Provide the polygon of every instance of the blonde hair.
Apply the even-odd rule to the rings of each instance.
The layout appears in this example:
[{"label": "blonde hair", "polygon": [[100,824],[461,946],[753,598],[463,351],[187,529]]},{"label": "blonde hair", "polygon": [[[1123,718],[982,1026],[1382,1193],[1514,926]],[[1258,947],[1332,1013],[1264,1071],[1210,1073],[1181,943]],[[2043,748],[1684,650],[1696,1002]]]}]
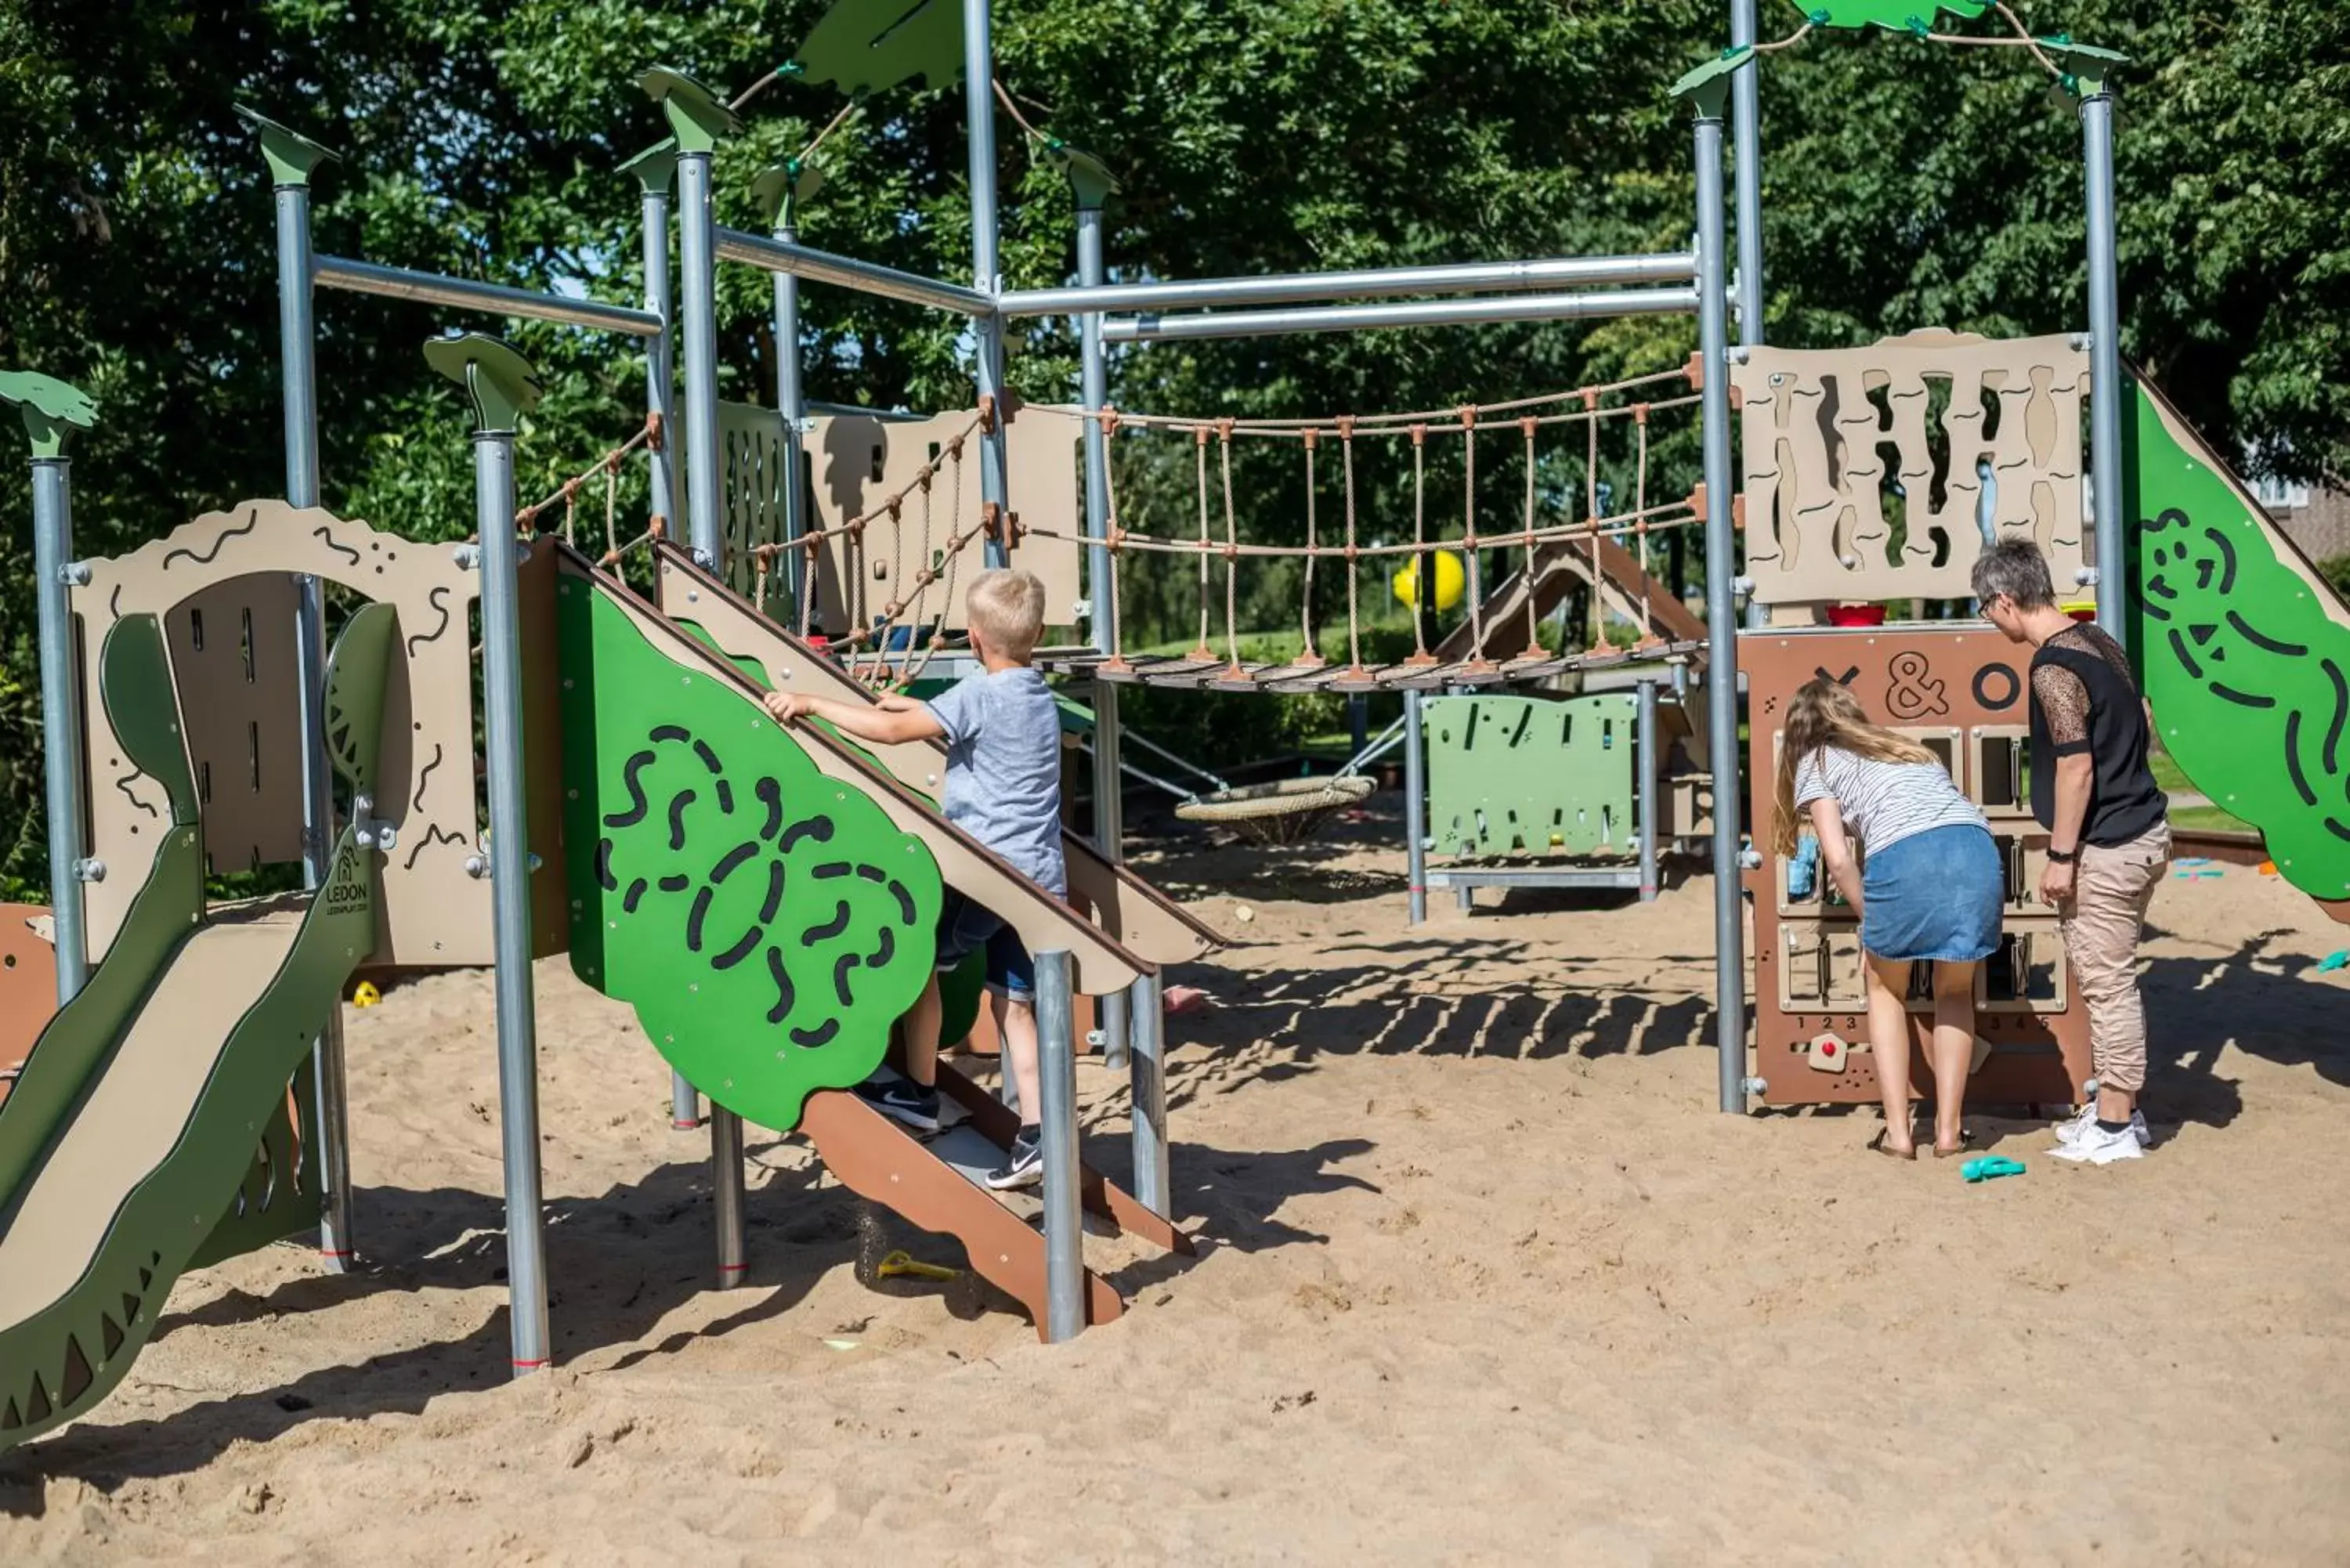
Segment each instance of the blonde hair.
[{"label": "blonde hair", "polygon": [[1800,688],[1788,706],[1783,724],[1777,768],[1773,820],[1774,852],[1783,857],[1795,852],[1800,825],[1794,802],[1795,773],[1801,760],[1833,747],[1869,760],[1900,763],[1938,763],[1939,759],[1925,746],[1875,723],[1858,700],[1843,685],[1828,678],[1816,678]]},{"label": "blonde hair", "polygon": [[971,585],[966,600],[968,622],[983,639],[988,650],[1018,662],[1026,662],[1042,636],[1046,593],[1038,576],[1020,568],[995,568],[982,573]]}]

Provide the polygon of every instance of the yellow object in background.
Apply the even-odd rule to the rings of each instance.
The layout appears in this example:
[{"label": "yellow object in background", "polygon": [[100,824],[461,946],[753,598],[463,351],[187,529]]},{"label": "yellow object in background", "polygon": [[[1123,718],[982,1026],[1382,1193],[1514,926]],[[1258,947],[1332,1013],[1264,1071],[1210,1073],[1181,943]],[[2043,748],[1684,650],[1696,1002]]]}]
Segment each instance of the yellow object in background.
[{"label": "yellow object in background", "polygon": [[1449,610],[1460,603],[1466,588],[1466,572],[1463,561],[1456,552],[1438,552],[1428,557],[1414,557],[1394,574],[1391,586],[1397,600],[1409,608],[1419,602],[1420,561],[1424,559],[1433,560],[1433,601],[1436,610]]},{"label": "yellow object in background", "polygon": [[379,1005],[382,1000],[380,991],[372,982],[361,981],[355,989],[351,997],[352,1005],[359,1008],[366,1008]]}]

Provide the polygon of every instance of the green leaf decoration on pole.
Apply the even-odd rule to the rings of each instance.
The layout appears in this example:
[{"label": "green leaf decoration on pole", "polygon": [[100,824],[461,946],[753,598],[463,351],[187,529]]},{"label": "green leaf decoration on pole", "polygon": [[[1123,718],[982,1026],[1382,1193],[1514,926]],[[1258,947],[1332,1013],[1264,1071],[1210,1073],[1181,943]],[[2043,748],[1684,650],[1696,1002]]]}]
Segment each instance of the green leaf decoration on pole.
[{"label": "green leaf decoration on pole", "polygon": [[1038,155],[1041,161],[1062,171],[1070,182],[1078,209],[1091,211],[1102,209],[1109,196],[1120,189],[1120,184],[1103,160],[1054,139],[1046,143]]},{"label": "green leaf decoration on pole", "polygon": [[631,1004],[658,1050],[714,1101],[764,1127],[791,1130],[809,1093],[858,1084],[880,1063],[893,1026],[920,993],[931,970],[942,883],[930,850],[853,785],[829,778],[737,683],[660,649],[598,582],[568,571],[557,587],[563,672],[566,835],[574,969],[590,986]]},{"label": "green leaf decoration on pole", "polygon": [[2129,63],[2129,57],[2115,50],[2074,42],[2068,37],[2042,38],[2038,41],[2063,74],[2063,84],[2065,89],[2083,99],[2097,97],[2106,91],[2108,78],[2120,67]]},{"label": "green leaf decoration on pole", "polygon": [[884,91],[920,76],[931,89],[947,88],[962,78],[963,68],[963,35],[960,0],[838,0],[810,32],[795,53],[812,82],[828,82],[854,97]]},{"label": "green leaf decoration on pole", "polygon": [[1792,0],[1794,5],[1814,27],[1856,29],[1871,26],[1920,35],[1931,29],[1940,12],[1948,12],[1963,20],[1977,20],[1991,9],[1991,0]]},{"label": "green leaf decoration on pole", "polygon": [[527,359],[504,340],[481,333],[469,333],[428,340],[422,351],[429,365],[444,377],[467,389],[473,403],[478,430],[483,432],[512,432],[517,428],[520,416],[536,407],[542,392],[536,371]]},{"label": "green leaf decoration on pole", "polygon": [[1675,82],[1669,90],[1671,96],[1688,99],[1701,119],[1718,119],[1723,116],[1732,76],[1756,56],[1754,47],[1748,46],[1726,49],[1717,57],[1695,67]]},{"label": "green leaf decoration on pole", "polygon": [[671,126],[676,149],[686,154],[712,152],[720,138],[740,130],[740,119],[710,88],[683,73],[667,67],[655,67],[638,78],[638,86],[661,108]]},{"label": "green leaf decoration on pole", "polygon": [[86,393],[65,382],[32,371],[0,372],[0,402],[16,408],[22,418],[34,458],[55,458],[61,455],[70,431],[93,428],[97,406]]}]

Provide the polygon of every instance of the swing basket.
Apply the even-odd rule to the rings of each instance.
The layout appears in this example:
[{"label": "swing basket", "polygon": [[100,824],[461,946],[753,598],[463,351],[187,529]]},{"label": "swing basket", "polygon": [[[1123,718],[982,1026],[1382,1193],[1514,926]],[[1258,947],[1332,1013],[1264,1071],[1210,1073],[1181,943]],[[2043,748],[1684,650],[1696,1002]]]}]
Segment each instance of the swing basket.
[{"label": "swing basket", "polygon": [[1295,779],[1225,790],[1183,803],[1175,809],[1179,819],[1230,828],[1250,843],[1264,846],[1290,846],[1307,840],[1336,813],[1359,805],[1376,790],[1375,782],[1366,776],[1351,775]]}]

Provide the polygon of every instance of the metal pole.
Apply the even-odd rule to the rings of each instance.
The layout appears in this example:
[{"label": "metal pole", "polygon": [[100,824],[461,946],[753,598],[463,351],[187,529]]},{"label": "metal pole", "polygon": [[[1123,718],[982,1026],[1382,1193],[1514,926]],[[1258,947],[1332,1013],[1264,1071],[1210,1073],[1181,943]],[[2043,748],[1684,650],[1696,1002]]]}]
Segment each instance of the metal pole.
[{"label": "metal pole", "polygon": [[[1107,545],[1109,483],[1107,438],[1099,420],[1087,420],[1084,426],[1085,468],[1085,532],[1093,544],[1087,548],[1087,591],[1095,648],[1107,657],[1118,649],[1116,595],[1111,590],[1114,564]],[[1096,737],[1094,757],[1095,841],[1103,855],[1114,863],[1122,862],[1122,729],[1115,684],[1093,681]],[[1082,403],[1089,410],[1100,410],[1107,402],[1106,352],[1101,337],[1102,317],[1098,310],[1080,316]],[[1097,286],[1107,279],[1101,205],[1081,202],[1077,212],[1077,257],[1081,283]]]},{"label": "metal pole", "polygon": [[1144,1206],[1162,1217],[1171,1217],[1171,1188],[1169,1155],[1164,1056],[1164,1014],[1160,975],[1151,972],[1139,977],[1129,988],[1132,1048],[1129,1059],[1134,1194]]},{"label": "metal pole", "polygon": [[1408,923],[1416,927],[1426,919],[1425,815],[1421,695],[1417,690],[1405,692],[1405,828],[1407,838],[1408,888]]},{"label": "metal pole", "polygon": [[2122,408],[2124,387],[2119,333],[2113,97],[2100,89],[2083,98],[2080,108],[2085,140],[2092,389],[2092,476],[2097,580],[2096,624],[2126,648],[2122,465],[2124,460]]},{"label": "metal pole", "polygon": [[1102,329],[1108,342],[1211,340],[1270,335],[1617,317],[1645,315],[1693,313],[1699,306],[1694,287],[1653,287],[1573,294],[1511,295],[1377,304],[1325,306],[1260,311],[1225,311],[1166,317],[1148,315],[1107,318]]},{"label": "metal pole", "polygon": [[[802,422],[806,414],[800,349],[801,322],[798,276],[786,273],[774,274],[774,309],[776,365],[776,405],[782,423],[783,520],[785,541],[796,542],[806,530]],[[786,579],[795,614],[808,586],[804,579],[806,564],[800,550],[787,550],[784,556]],[[796,231],[787,221],[777,225],[775,238],[783,243],[795,243]]]},{"label": "metal pole", "polygon": [[642,195],[642,254],[644,272],[644,308],[664,321],[664,330],[646,341],[648,410],[661,421],[662,440],[648,451],[650,511],[670,519],[678,515],[678,493],[672,453],[678,433],[675,421],[673,304],[670,262],[670,206],[666,175],[658,187],[648,178]]},{"label": "metal pole", "polygon": [[723,259],[941,310],[979,318],[993,317],[996,308],[993,297],[983,290],[968,288],[855,258],[817,250],[777,238],[771,239],[721,226],[714,230],[714,254]]},{"label": "metal pole", "polygon": [[484,727],[491,838],[487,860],[494,914],[495,1000],[513,1366],[517,1375],[540,1370],[550,1361],[544,1252],[527,811],[524,793],[524,732],[518,591],[519,560],[528,548],[515,537],[514,431],[484,429],[473,436],[484,654]]},{"label": "metal pole", "polygon": [[[316,401],[316,380],[309,193],[307,183],[280,180],[275,187],[281,337],[283,419],[286,500],[296,507],[317,506],[320,493]],[[316,577],[296,574],[296,657],[303,809],[304,887],[314,891],[329,877],[334,818],[330,770],[324,738],[325,618],[322,588]],[[340,1006],[330,1012],[315,1046],[317,1179],[322,1198],[319,1253],[328,1273],[344,1272],[353,1253],[348,1142],[348,1095]]]},{"label": "metal pole", "polygon": [[[693,554],[707,570],[723,575],[725,569],[720,497],[714,286],[715,283],[710,152],[688,150],[680,153],[679,185],[689,538]],[[711,1133],[719,1289],[738,1285],[746,1268],[743,1206],[742,1127],[738,1115],[712,1102],[708,1118]]]},{"label": "metal pole", "polygon": [[711,191],[711,156],[706,151],[681,153],[679,167],[682,353],[684,375],[688,519],[690,545],[704,569],[722,575],[725,568],[720,497],[714,291],[715,283]]},{"label": "metal pole", "polygon": [[1042,1196],[1046,1261],[1046,1341],[1057,1344],[1072,1339],[1085,1327],[1086,1309],[1082,1237],[1080,1158],[1075,1066],[1070,955],[1064,950],[1036,953],[1036,1010],[1042,1098],[1039,1119],[1044,1171]]},{"label": "metal pole", "polygon": [[[991,0],[962,0],[965,88],[974,288],[992,298],[1003,289],[998,247],[997,161],[994,120]],[[1003,389],[1003,321],[992,311],[974,320],[978,393],[996,410],[993,431],[982,437],[982,500],[995,506],[999,521],[1008,513],[1007,469]],[[986,541],[985,559],[989,566],[1006,566],[1005,532]]]},{"label": "metal pole", "polygon": [[1637,738],[1639,901],[1654,902],[1659,891],[1659,774],[1661,763],[1658,735],[1658,682],[1644,679],[1638,683],[1638,733]]},{"label": "metal pole", "polygon": [[[1745,346],[1758,346],[1764,342],[1763,296],[1763,242],[1762,226],[1761,147],[1759,126],[1759,60],[1750,58],[1731,78],[1736,219],[1739,341]],[[1734,47],[1757,43],[1757,0],[1731,0],[1731,41]]]},{"label": "metal pole", "polygon": [[69,589],[64,575],[71,557],[70,460],[63,456],[34,458],[32,465],[36,589],[44,748],[44,767],[57,1002],[60,1007],[70,1002],[87,981],[88,963],[79,865],[85,855],[81,828],[82,765]]},{"label": "metal pole", "polygon": [[659,336],[664,325],[648,311],[608,303],[390,266],[336,255],[317,255],[311,269],[316,282],[348,292],[484,311],[508,317],[650,337]]},{"label": "metal pole", "polygon": [[1383,268],[1201,280],[1156,281],[1117,285],[1082,282],[1076,288],[1006,291],[996,303],[1005,317],[1052,316],[1111,311],[1144,312],[1322,300],[1367,299],[1420,294],[1534,291],[1592,286],[1690,282],[1695,276],[1695,255],[1687,252],[1648,255],[1578,257],[1503,263]]},{"label": "metal pole", "polygon": [[1700,107],[1694,131],[1699,224],[1700,350],[1702,368],[1702,465],[1707,492],[1707,546],[1709,735],[1714,789],[1713,864],[1717,960],[1717,1012],[1720,1109],[1740,1115],[1745,1110],[1746,1018],[1741,868],[1736,614],[1733,591],[1735,559],[1728,363],[1727,295],[1721,120],[1718,105]]},{"label": "metal pole", "polygon": [[[660,421],[660,440],[648,444],[649,514],[663,519],[676,516],[678,494],[671,452],[678,434],[675,420],[672,314],[669,189],[675,164],[674,155],[659,149],[633,160],[626,167],[639,174],[641,192],[641,252],[644,308],[665,322],[664,330],[646,340],[647,411]],[[699,1128],[702,1117],[699,1090],[684,1075],[672,1071],[672,1128],[681,1131]]]}]

